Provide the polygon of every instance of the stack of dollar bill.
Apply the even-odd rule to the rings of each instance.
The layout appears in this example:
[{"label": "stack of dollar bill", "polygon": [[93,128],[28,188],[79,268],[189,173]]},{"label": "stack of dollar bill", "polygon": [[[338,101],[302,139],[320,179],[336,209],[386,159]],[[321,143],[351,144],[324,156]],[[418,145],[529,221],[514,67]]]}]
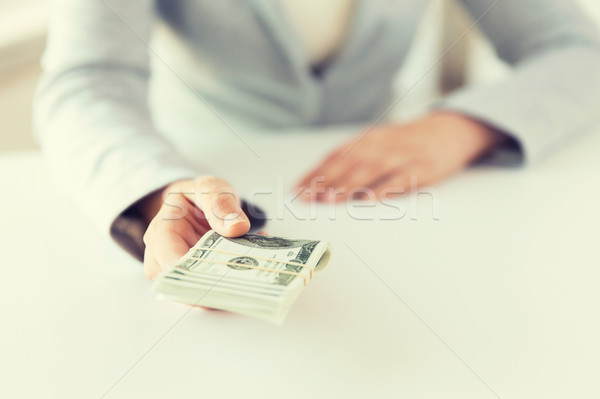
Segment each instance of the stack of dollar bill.
[{"label": "stack of dollar bill", "polygon": [[226,238],[211,230],[204,235],[193,248],[171,268],[158,276],[154,283],[154,290],[170,299],[189,304],[225,310],[254,317],[281,324],[298,295],[314,276],[323,271],[327,265],[330,257],[331,248],[329,243],[323,241],[299,240],[255,234],[247,234],[238,238]]}]

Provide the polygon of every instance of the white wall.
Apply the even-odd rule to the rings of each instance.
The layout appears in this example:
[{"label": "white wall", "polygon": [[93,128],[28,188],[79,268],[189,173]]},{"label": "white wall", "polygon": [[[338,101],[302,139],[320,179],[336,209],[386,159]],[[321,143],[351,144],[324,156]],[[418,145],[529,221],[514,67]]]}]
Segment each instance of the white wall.
[{"label": "white wall", "polygon": [[36,146],[31,133],[31,104],[35,87],[41,71],[38,60],[44,47],[48,10],[48,0],[0,0],[0,151],[6,151],[31,148]]}]

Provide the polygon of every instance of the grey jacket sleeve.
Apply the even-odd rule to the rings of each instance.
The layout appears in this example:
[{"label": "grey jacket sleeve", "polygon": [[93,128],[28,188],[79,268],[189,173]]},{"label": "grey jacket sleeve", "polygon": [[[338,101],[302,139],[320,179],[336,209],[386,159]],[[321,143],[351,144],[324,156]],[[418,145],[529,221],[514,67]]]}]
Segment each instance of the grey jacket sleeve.
[{"label": "grey jacket sleeve", "polygon": [[514,67],[514,72],[508,79],[492,84],[462,89],[442,100],[435,108],[457,111],[484,122],[504,132],[515,139],[521,149],[523,161],[527,163],[538,160],[556,148],[560,147],[574,136],[600,120],[600,39],[596,25],[586,17],[575,0],[499,0],[494,4],[495,0],[461,0],[473,18],[477,19],[489,10],[479,21],[479,25],[494,45],[499,56]]},{"label": "grey jacket sleeve", "polygon": [[55,0],[51,18],[47,48],[42,61],[44,72],[34,103],[34,121],[36,132],[51,170],[80,208],[106,233],[125,209],[148,193],[179,179],[197,176],[200,172],[184,162],[169,142],[155,130],[147,103],[149,68],[148,44],[154,17],[153,0],[121,1],[117,0]]}]

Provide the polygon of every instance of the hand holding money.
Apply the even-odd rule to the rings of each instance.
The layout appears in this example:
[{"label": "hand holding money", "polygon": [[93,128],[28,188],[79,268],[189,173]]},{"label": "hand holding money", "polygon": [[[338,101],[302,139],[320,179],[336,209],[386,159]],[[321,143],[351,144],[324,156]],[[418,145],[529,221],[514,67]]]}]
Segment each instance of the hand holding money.
[{"label": "hand holding money", "polygon": [[281,324],[285,318],[290,308],[302,290],[313,278],[325,269],[329,261],[331,249],[329,242],[313,240],[298,240],[254,234],[247,234],[238,238],[226,238],[211,229],[170,269],[160,274],[154,281],[154,290],[170,299],[189,304],[225,310],[254,317]]},{"label": "hand holding money", "polygon": [[171,184],[164,189],[149,196],[139,203],[137,210],[146,220],[149,224],[144,236],[145,249],[144,258],[144,270],[147,277],[151,280],[168,266],[172,264],[183,255],[208,231],[212,229],[224,236],[231,237],[239,236],[247,233],[250,228],[250,221],[242,209],[240,201],[232,186],[222,179],[210,176],[203,176],[195,179],[183,180]]}]

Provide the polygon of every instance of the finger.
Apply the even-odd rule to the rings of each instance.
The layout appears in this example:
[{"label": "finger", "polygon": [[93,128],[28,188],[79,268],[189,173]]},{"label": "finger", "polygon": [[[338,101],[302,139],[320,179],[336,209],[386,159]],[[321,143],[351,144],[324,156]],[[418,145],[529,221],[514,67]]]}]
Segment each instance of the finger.
[{"label": "finger", "polygon": [[149,280],[153,280],[162,270],[154,258],[150,255],[147,246],[144,255],[144,271],[145,275]]},{"label": "finger", "polygon": [[320,201],[339,202],[344,200],[348,195],[346,182],[351,179],[353,175],[360,172],[363,167],[362,163],[356,163],[349,167],[341,173],[332,174],[325,178],[319,186],[315,189],[316,195],[315,200]]},{"label": "finger", "polygon": [[340,180],[344,175],[350,173],[355,168],[359,167],[360,163],[359,159],[347,157],[348,158],[333,158],[322,165],[317,170],[312,173],[312,178],[309,182],[308,186],[306,186],[304,198],[313,199],[323,199],[327,197],[326,193],[329,188],[332,187],[333,182]]},{"label": "finger", "polygon": [[314,179],[316,177],[321,174],[318,172],[326,165],[330,163],[330,162],[338,157],[340,153],[340,149],[337,149],[326,156],[317,167],[303,177],[300,182],[298,182],[295,186],[296,189],[305,189],[310,187],[311,183]]},{"label": "finger", "polygon": [[164,205],[149,226],[144,237],[144,243],[146,244],[147,254],[156,261],[162,270],[174,263],[182,256],[199,240],[200,236],[194,229],[192,225],[184,218],[172,219],[168,218],[172,215],[171,207]]},{"label": "finger", "polygon": [[210,226],[203,211],[185,194],[192,194],[194,188],[181,188],[177,191],[172,191],[167,195],[159,212],[162,220],[184,220],[188,222],[200,236],[210,230]]},{"label": "finger", "polygon": [[163,205],[159,210],[155,218],[150,225],[148,230],[155,233],[147,235],[150,239],[156,235],[163,234],[168,231],[181,235],[190,246],[193,246],[197,241],[208,229],[204,227],[209,224],[198,215],[202,213],[197,208],[184,194],[180,193],[176,195],[171,195],[164,201]]},{"label": "finger", "polygon": [[233,237],[240,236],[247,233],[250,228],[250,221],[241,208],[239,199],[233,187],[227,182],[221,179],[214,177],[203,177],[195,180],[196,187],[195,192],[200,198],[195,198],[195,202],[204,213],[211,228],[220,234],[227,237]]},{"label": "finger", "polygon": [[186,221],[190,224],[196,233],[201,237],[211,228],[203,212],[192,203],[193,208],[186,217]]},{"label": "finger", "polygon": [[[369,128],[359,134],[354,138],[348,141],[337,149],[329,154],[320,165],[302,179],[296,186],[297,189],[305,189],[311,186],[311,182],[316,178],[320,176],[327,176],[334,180],[337,175],[333,171],[329,170],[330,166],[336,164],[346,165],[344,169],[348,169],[349,165],[357,164],[365,153],[364,149],[369,147],[368,142],[373,141],[365,138],[368,134],[369,138],[374,135],[379,131],[384,132],[389,129],[385,126],[378,126],[373,128]],[[361,146],[356,147],[357,141],[362,141]]]},{"label": "finger", "polygon": [[396,174],[389,177],[385,179],[383,179],[371,188],[371,194],[376,198],[386,198],[390,196],[396,196],[410,192],[410,176],[403,174]]},{"label": "finger", "polygon": [[[156,242],[150,247],[150,256],[152,256],[158,264],[161,270],[165,270],[179,260],[182,256],[186,254],[193,245],[197,242],[189,239],[187,241],[177,230],[166,229],[155,236]],[[159,245],[156,244],[157,241]]]},{"label": "finger", "polygon": [[424,169],[418,166],[412,165],[387,176],[386,178],[379,181],[371,187],[373,193],[375,197],[380,198],[405,194],[417,189],[417,188],[428,184],[431,180]]},{"label": "finger", "polygon": [[380,182],[387,179],[390,174],[394,173],[395,170],[399,170],[399,166],[390,162],[386,163],[380,162],[372,162],[369,164],[361,164],[358,168],[354,168],[351,172],[343,176],[337,181],[332,184],[344,193],[341,199],[347,199],[353,192],[369,190],[371,187],[376,186]]}]

